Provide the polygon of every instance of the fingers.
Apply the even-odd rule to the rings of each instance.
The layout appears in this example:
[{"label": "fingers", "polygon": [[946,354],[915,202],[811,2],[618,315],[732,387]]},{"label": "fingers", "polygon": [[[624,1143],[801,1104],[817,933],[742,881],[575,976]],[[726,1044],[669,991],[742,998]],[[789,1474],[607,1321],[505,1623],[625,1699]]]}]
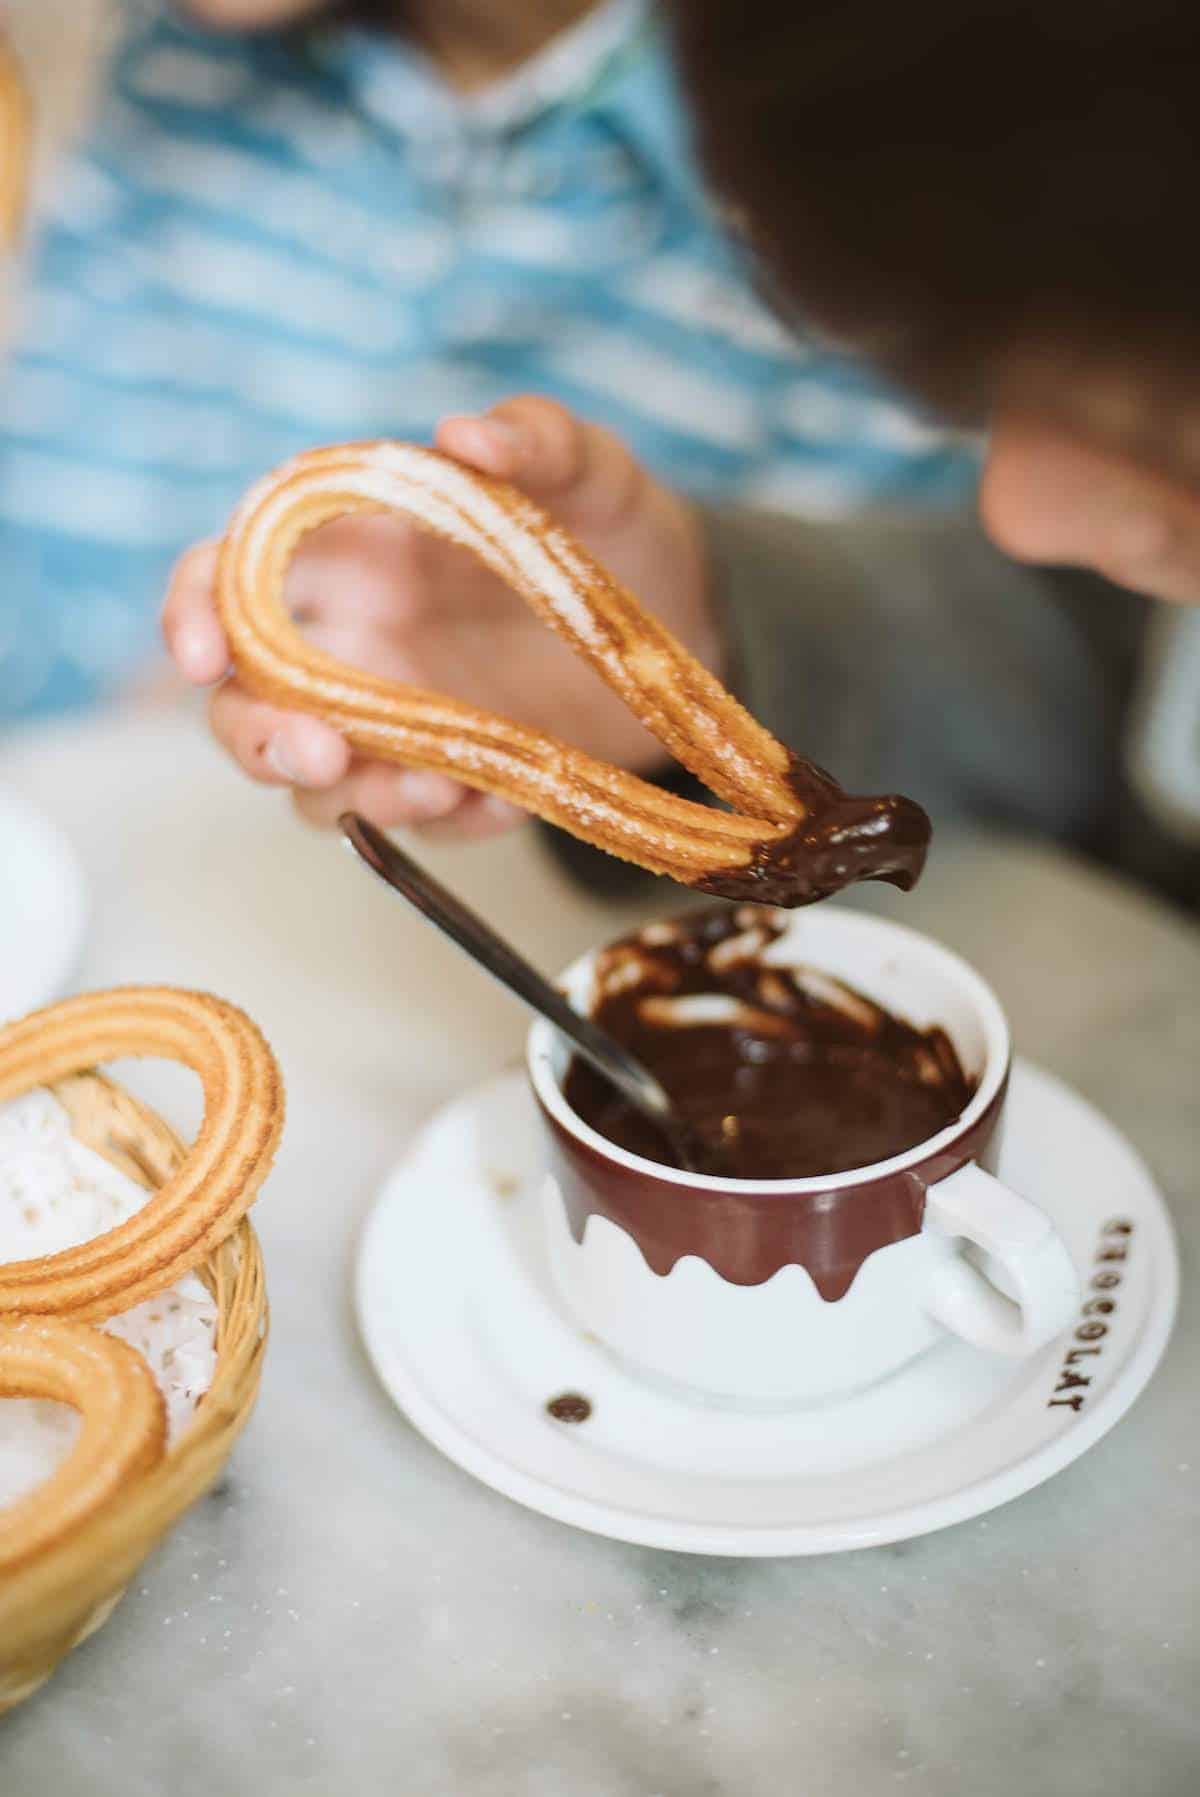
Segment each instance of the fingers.
[{"label": "fingers", "polygon": [[280,711],[248,695],[232,681],[216,690],[210,702],[210,724],[215,737],[249,777],[262,784],[291,786],[294,805],[301,817],[316,828],[331,829],[345,810],[358,811],[382,828],[409,827],[442,840],[473,840],[501,833],[526,820],[525,813],[501,801],[465,788],[443,774],[353,759],[349,746],[338,733],[314,718]]},{"label": "fingers", "polygon": [[350,747],[336,731],[315,718],[281,711],[247,694],[233,681],[216,690],[209,704],[209,723],[215,737],[249,777],[267,784],[292,784],[316,788],[329,788],[344,777],[352,761]]},{"label": "fingers", "polygon": [[1156,598],[1200,604],[1200,496],[1109,451],[1077,440],[1055,425],[1016,413],[999,416],[992,431],[979,503],[984,526],[999,547],[1017,559],[1041,564],[1088,567],[1118,584]]},{"label": "fingers", "polygon": [[220,544],[206,541],[193,547],[180,558],[172,572],[162,616],[162,628],[166,645],[181,675],[193,684],[208,685],[221,678],[227,670],[230,657],[225,636],[217,616],[213,589]]},{"label": "fingers", "polygon": [[457,416],[443,420],[434,437],[439,448],[474,468],[513,482],[577,528],[601,528],[620,522],[643,496],[650,480],[630,451],[614,434],[581,419],[559,403],[540,396],[528,395],[506,400],[479,417]]},{"label": "fingers", "polygon": [[469,790],[441,774],[420,770],[398,769],[371,762],[355,762],[341,780],[321,790],[297,789],[293,796],[298,813],[316,828],[332,828],[344,811],[357,811],[381,828],[409,827],[444,840],[472,839],[501,832],[524,820],[525,814],[502,802]]},{"label": "fingers", "polygon": [[[316,642],[350,662],[370,656],[381,633],[410,619],[419,609],[419,534],[401,519],[363,518],[330,523],[303,544],[287,570],[286,596],[290,611]],[[220,544],[206,541],[185,552],[172,571],[162,615],[163,637],[179,672],[193,684],[210,685],[227,674],[230,660],[229,648],[216,611],[215,582]]]},{"label": "fingers", "polygon": [[297,811],[307,822],[318,828],[332,828],[343,811],[357,811],[382,828],[421,824],[449,817],[464,798],[464,789],[444,775],[417,770],[399,769],[375,762],[353,761],[340,779],[322,788],[299,788],[292,794]]},{"label": "fingers", "polygon": [[284,600],[295,621],[308,633],[319,627],[352,627],[367,636],[405,624],[412,615],[421,584],[422,554],[429,540],[411,521],[390,515],[357,516],[328,521],[300,543],[287,568],[284,585]]},{"label": "fingers", "polygon": [[513,829],[529,822],[529,814],[501,799],[476,792],[467,792],[457,809],[445,818],[416,826],[419,834],[426,840],[453,842],[477,841],[508,833]]}]

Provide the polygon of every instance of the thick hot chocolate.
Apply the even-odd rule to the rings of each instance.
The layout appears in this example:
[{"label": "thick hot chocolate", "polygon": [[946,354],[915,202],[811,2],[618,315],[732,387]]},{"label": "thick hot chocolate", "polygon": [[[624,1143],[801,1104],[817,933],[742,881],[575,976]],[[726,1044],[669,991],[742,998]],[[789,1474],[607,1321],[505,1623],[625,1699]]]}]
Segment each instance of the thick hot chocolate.
[{"label": "thick hot chocolate", "polygon": [[[698,1143],[705,1170],[739,1178],[768,1179],[827,1175],[882,1161],[930,1138],[961,1115],[974,1089],[943,1029],[918,1030],[819,970],[771,965],[767,952],[785,925],[768,911],[744,906],[703,912],[670,924],[654,924],[605,950],[598,965],[595,1019],[657,1074]],[[564,1094],[573,1110],[608,1140],[647,1159],[678,1165],[668,1140],[578,1057],[569,1067]]]}]

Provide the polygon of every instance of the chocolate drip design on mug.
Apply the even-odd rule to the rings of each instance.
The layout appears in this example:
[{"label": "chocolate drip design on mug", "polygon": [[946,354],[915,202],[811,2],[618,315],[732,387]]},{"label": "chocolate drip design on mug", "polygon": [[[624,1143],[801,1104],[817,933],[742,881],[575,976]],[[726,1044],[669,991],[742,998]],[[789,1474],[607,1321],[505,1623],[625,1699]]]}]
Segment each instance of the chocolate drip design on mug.
[{"label": "chocolate drip design on mug", "polygon": [[[715,1135],[721,1174],[739,1179],[815,1178],[884,1160],[935,1136],[962,1113],[975,1089],[942,1030],[918,1031],[827,975],[809,969],[771,965],[767,952],[787,920],[749,906],[720,908],[669,924],[652,924],[604,952],[598,961],[596,1014],[654,1068],[678,1102],[693,1097],[688,1119]],[[589,1215],[603,1215],[633,1237],[651,1270],[664,1276],[686,1255],[698,1255],[731,1284],[759,1285],[790,1262],[805,1267],[828,1302],[845,1296],[863,1263],[875,1250],[920,1232],[927,1186],[973,1158],[987,1166],[1004,1088],[969,1129],[915,1167],[845,1188],[719,1190],[628,1168],[595,1151],[550,1118],[555,1167],[572,1235],[581,1242]],[[563,1089],[568,1105],[599,1133],[649,1162],[671,1165],[670,1150],[639,1117],[621,1116],[618,1096],[578,1063],[570,1064]]]}]

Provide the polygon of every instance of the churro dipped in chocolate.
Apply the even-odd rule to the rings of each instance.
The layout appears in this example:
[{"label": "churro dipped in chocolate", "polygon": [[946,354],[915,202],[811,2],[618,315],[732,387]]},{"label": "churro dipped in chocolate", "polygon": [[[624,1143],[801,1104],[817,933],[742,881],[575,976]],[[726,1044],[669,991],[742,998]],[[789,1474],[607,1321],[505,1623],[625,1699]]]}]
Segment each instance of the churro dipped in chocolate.
[{"label": "churro dipped in chocolate", "polygon": [[[436,451],[400,443],[381,442],[317,448],[259,481],[240,504],[225,538],[218,575],[218,605],[237,671],[246,688],[276,705],[319,715],[365,756],[445,773],[467,785],[505,799],[612,854],[712,894],[785,906],[808,904],[860,879],[885,879],[907,890],[922,871],[930,822],[919,806],[902,796],[856,797],[779,742],[620,584],[541,509],[511,485],[467,469]],[[355,513],[391,511],[473,552],[599,673],[664,747],[730,809],[690,802],[534,729],[446,696],[399,684],[347,666],[305,640],[283,607],[282,590],[287,564],[303,536],[330,520]]]}]

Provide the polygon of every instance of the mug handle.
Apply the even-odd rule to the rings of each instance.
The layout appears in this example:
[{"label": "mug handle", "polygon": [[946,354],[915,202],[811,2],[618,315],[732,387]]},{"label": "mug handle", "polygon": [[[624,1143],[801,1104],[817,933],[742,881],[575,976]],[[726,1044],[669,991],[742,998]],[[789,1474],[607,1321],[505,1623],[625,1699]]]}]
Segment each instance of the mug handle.
[{"label": "mug handle", "polygon": [[[978,1246],[991,1264],[986,1274],[960,1255],[939,1264],[926,1307],[930,1315],[949,1331],[975,1346],[1016,1357],[1030,1354],[1064,1330],[1077,1310],[1080,1294],[1079,1277],[1066,1246],[1045,1213],[973,1162],[967,1164],[926,1190],[925,1225]],[[993,1266],[999,1282],[989,1278]]]}]

